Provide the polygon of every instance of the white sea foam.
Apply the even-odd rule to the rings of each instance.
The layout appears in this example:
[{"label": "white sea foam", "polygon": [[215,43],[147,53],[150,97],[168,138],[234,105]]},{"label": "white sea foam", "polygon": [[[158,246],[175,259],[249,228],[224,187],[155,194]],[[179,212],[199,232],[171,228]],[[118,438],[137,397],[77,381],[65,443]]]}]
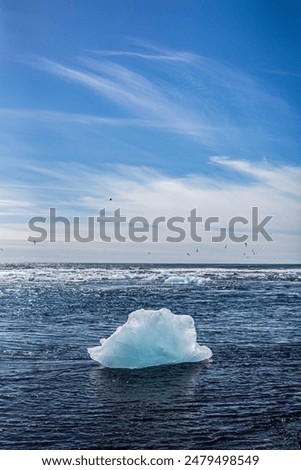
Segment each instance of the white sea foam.
[{"label": "white sea foam", "polygon": [[143,309],[135,311],[130,314],[126,323],[120,327],[106,340],[101,339],[101,346],[94,347],[88,349],[91,358],[110,368],[142,368],[167,364],[172,364],[203,361],[209,359],[212,355],[212,351],[206,346],[200,346],[196,341],[197,337],[193,318],[189,315],[176,315],[166,308],[158,310],[145,310]]}]

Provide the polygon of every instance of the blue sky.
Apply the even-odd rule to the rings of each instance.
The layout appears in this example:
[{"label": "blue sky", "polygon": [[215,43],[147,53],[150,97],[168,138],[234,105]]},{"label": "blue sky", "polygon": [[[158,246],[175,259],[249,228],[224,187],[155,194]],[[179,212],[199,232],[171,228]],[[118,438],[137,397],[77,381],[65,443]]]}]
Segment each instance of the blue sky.
[{"label": "blue sky", "polygon": [[[110,212],[120,206],[126,216],[141,215],[151,218],[158,216],[186,215],[195,207],[202,216],[219,216],[224,223],[234,215],[249,216],[251,207],[257,205],[263,216],[272,215],[273,244],[261,239],[256,248],[257,255],[251,262],[300,262],[300,192],[298,183],[300,176],[300,5],[298,1],[192,0],[182,1],[112,0],[66,1],[0,0],[1,15],[0,52],[1,75],[0,120],[0,212],[2,261],[92,261],[245,262],[242,246],[229,245],[230,251],[208,243],[199,259],[187,260],[186,252],[195,246],[188,240],[176,246],[163,243],[146,245],[120,244],[44,242],[36,245],[27,242],[29,219],[34,216],[47,216],[50,207],[56,207],[59,213],[68,217],[97,216],[97,210],[107,206]],[[151,248],[152,260],[147,257]]]}]

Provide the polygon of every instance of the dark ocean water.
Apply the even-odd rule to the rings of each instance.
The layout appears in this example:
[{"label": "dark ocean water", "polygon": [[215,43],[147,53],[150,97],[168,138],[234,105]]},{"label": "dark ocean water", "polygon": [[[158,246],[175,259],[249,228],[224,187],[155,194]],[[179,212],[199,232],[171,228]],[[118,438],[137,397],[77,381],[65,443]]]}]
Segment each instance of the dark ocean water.
[{"label": "dark ocean water", "polygon": [[[227,266],[91,265],[87,264],[51,265],[4,265],[0,266],[0,448],[6,449],[300,449],[301,374],[300,370],[301,342],[300,288],[301,266]],[[89,358],[86,348],[97,345],[100,338],[108,336],[127,319],[128,313],[140,308],[158,308],[167,307],[175,313],[191,314],[195,321],[199,343],[208,345],[213,351],[213,359],[208,364],[187,364],[135,370],[105,369]],[[175,285],[165,281],[171,276],[181,277]]]}]

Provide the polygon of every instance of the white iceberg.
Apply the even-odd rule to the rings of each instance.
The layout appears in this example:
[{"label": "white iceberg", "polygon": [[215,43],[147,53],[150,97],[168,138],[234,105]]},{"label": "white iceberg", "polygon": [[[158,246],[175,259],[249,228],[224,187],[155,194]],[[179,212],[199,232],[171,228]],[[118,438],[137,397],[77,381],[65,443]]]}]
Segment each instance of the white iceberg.
[{"label": "white iceberg", "polygon": [[187,275],[183,277],[179,276],[171,276],[166,279],[165,280],[164,282],[168,284],[198,284],[198,279],[195,277],[187,274]]},{"label": "white iceberg", "polygon": [[87,348],[91,358],[101,363],[103,366],[111,368],[127,368],[132,369],[171,364],[203,361],[208,359],[212,356],[212,352],[208,347],[199,345],[196,341],[197,337],[193,318],[189,315],[175,315],[169,309],[163,308],[159,310],[145,310],[143,309],[135,311],[130,314],[126,323],[118,328],[109,338],[100,340],[102,346]]}]

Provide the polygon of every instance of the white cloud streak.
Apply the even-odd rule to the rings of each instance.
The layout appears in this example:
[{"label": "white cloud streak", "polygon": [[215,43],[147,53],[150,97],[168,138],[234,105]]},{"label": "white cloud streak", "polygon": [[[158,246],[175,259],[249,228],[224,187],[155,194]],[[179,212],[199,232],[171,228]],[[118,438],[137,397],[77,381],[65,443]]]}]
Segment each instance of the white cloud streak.
[{"label": "white cloud streak", "polygon": [[[80,85],[117,105],[129,113],[125,118],[126,125],[135,124],[147,127],[151,127],[180,134],[196,141],[205,148],[213,152],[237,151],[243,148],[245,154],[250,156],[257,151],[260,158],[268,148],[287,145],[288,139],[280,131],[284,123],[293,122],[293,112],[285,102],[266,91],[254,78],[230,66],[211,59],[186,52],[176,52],[146,44],[143,51],[100,51],[96,59],[86,56],[80,58],[75,66],[64,65],[44,58],[38,58],[27,62],[42,71]],[[108,119],[100,117],[104,124],[123,125],[122,119]],[[152,63],[152,72],[136,63],[139,58]],[[127,58],[127,66],[106,59]],[[96,122],[96,117],[87,116],[86,122]],[[86,121],[84,115],[73,119]]]},{"label": "white cloud streak", "polygon": [[145,53],[132,51],[128,51],[118,50],[120,51],[112,50],[93,50],[89,51],[99,56],[106,57],[127,57],[143,59],[148,61],[179,62],[187,62],[189,63],[196,57],[192,54],[185,52],[174,54],[165,53],[161,54],[155,54]]},{"label": "white cloud streak", "polygon": [[245,160],[236,160],[225,157],[215,156],[217,157],[211,157],[211,161],[236,172],[252,176],[257,180],[272,188],[277,192],[286,193],[291,196],[296,197],[301,197],[301,189],[300,185],[301,177],[301,168],[299,167],[281,166],[283,167],[272,166],[268,164],[260,165],[255,165],[255,164]]}]

